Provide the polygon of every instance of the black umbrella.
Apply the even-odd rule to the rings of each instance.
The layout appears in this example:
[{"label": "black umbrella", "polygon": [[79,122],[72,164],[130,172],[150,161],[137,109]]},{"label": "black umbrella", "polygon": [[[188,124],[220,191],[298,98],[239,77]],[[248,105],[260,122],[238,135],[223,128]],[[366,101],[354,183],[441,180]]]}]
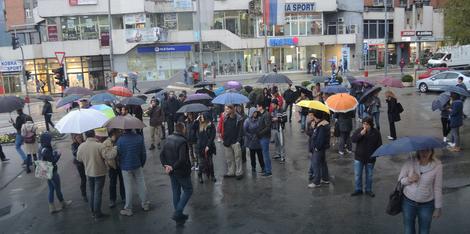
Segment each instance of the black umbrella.
[{"label": "black umbrella", "polygon": [[23,109],[24,105],[24,100],[18,97],[14,96],[1,96],[0,99],[0,113],[8,113],[19,109]]},{"label": "black umbrella", "polygon": [[286,76],[282,74],[276,73],[269,73],[271,74],[264,75],[257,80],[257,83],[268,84],[292,84],[292,81]]},{"label": "black umbrella", "polygon": [[53,101],[53,98],[51,96],[47,95],[41,95],[33,97],[36,99],[43,100],[43,101],[45,100],[49,101]]},{"label": "black umbrella", "polygon": [[73,94],[85,96],[88,95],[92,95],[94,94],[93,91],[87,88],[81,87],[68,87],[64,92],[65,95],[69,95]]},{"label": "black umbrella", "polygon": [[151,88],[144,92],[144,94],[148,94],[157,93],[161,91],[162,90],[163,90],[162,88],[158,87],[154,87],[152,88]]},{"label": "black umbrella", "polygon": [[124,98],[120,103],[124,105],[140,105],[138,106],[145,104],[145,101],[140,98],[136,97],[126,97],[128,98]]},{"label": "black umbrella", "polygon": [[438,109],[442,111],[445,105],[449,102],[450,98],[450,94],[447,92],[443,92],[445,93],[441,93],[435,100],[433,100],[431,108],[433,112],[434,111]]},{"label": "black umbrella", "polygon": [[73,94],[68,96],[61,98],[63,99],[60,99],[56,106],[57,108],[61,107],[70,103],[72,103],[78,100],[82,97],[81,95]]},{"label": "black umbrella", "polygon": [[216,84],[214,82],[202,81],[203,82],[199,82],[199,83],[194,85],[193,87],[195,88],[199,88],[207,86],[212,86]]},{"label": "black umbrella", "polygon": [[148,97],[144,95],[139,95],[135,96],[137,97],[145,101],[146,101]]},{"label": "black umbrella", "polygon": [[446,86],[442,89],[447,92],[456,93],[463,96],[467,96],[466,97],[470,96],[470,93],[466,90],[465,89],[458,86]]},{"label": "black umbrella", "polygon": [[243,87],[244,89],[247,93],[251,93],[253,91],[253,87],[248,85]]},{"label": "black umbrella", "polygon": [[363,103],[367,101],[367,99],[375,93],[378,92],[380,92],[382,88],[377,86],[375,87],[374,87],[368,90],[363,94],[359,100],[359,103]]},{"label": "black umbrella", "polygon": [[313,98],[313,95],[312,91],[311,91],[306,88],[302,86],[295,86],[296,89],[299,94],[302,93],[306,94],[307,97]]},{"label": "black umbrella", "polygon": [[209,108],[206,106],[202,104],[198,103],[193,103],[191,104],[187,104],[183,106],[178,110],[177,109],[177,113],[188,113],[192,112],[195,113],[209,111]]},{"label": "black umbrella", "polygon": [[210,90],[204,88],[202,89],[196,90],[195,94],[196,93],[204,93],[209,95],[210,97],[215,98],[216,96],[214,92]]}]

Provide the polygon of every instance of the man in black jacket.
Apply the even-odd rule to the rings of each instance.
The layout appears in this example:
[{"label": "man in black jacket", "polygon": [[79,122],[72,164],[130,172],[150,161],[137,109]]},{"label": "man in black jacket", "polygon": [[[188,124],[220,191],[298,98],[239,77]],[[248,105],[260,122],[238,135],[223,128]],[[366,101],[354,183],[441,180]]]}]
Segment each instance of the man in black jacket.
[{"label": "man in black jacket", "polygon": [[293,103],[294,103],[296,99],[296,95],[294,91],[291,88],[292,84],[290,84],[289,83],[288,88],[284,93],[283,96],[286,103],[285,110],[286,111],[288,111],[289,123],[291,122],[292,118],[292,113]]},{"label": "man in black jacket", "polygon": [[10,119],[10,122],[16,130],[17,131],[15,141],[15,148],[17,152],[20,156],[23,161],[23,165],[26,165],[26,160],[27,158],[25,153],[21,147],[23,144],[23,140],[24,140],[21,134],[21,129],[24,123],[26,123],[27,119],[32,119],[31,117],[25,114],[24,114],[22,109],[18,109],[17,112],[18,115],[15,122],[13,119]]},{"label": "man in black jacket", "polygon": [[174,129],[175,122],[177,121],[177,116],[176,112],[180,107],[180,102],[176,98],[175,94],[172,90],[169,94],[169,96],[168,100],[164,102],[163,111],[164,109],[165,117],[168,127],[168,135],[170,135],[173,133]]},{"label": "man in black jacket", "polygon": [[264,102],[261,100],[257,105],[257,109],[260,113],[259,121],[259,129],[257,135],[258,139],[259,139],[262,150],[264,162],[265,164],[265,170],[263,176],[266,177],[271,177],[272,175],[271,160],[269,150],[269,146],[271,134],[271,120],[272,122],[271,116],[264,108]]},{"label": "man in black jacket", "polygon": [[[172,135],[168,136],[166,140],[160,155],[160,159],[166,173],[170,176],[173,193],[173,203],[175,211],[172,217],[178,224],[182,224],[188,219],[188,215],[184,214],[183,211],[192,194],[193,190],[191,180],[191,165],[188,152],[189,152],[188,145],[185,135],[186,128],[183,123],[176,123],[176,130]],[[184,192],[181,194],[181,189]]]},{"label": "man in black jacket", "polygon": [[363,171],[365,168],[366,180],[366,186],[365,190],[367,195],[374,197],[375,195],[372,191],[372,177],[374,165],[376,160],[375,157],[371,157],[374,152],[378,148],[382,145],[382,141],[380,132],[374,127],[374,120],[370,117],[365,117],[362,122],[362,127],[356,130],[355,131],[352,136],[352,142],[356,143],[356,148],[354,165],[355,177],[355,191],[350,195],[353,196],[362,195],[363,191],[362,182],[362,177]]},{"label": "man in black jacket", "polygon": [[226,115],[224,117],[223,127],[224,129],[223,139],[224,153],[226,158],[227,164],[227,172],[226,177],[231,177],[236,176],[239,181],[243,175],[241,148],[240,144],[242,137],[242,132],[243,124],[242,117],[236,113],[234,105],[229,105],[227,109]]},{"label": "man in black jacket", "polygon": [[47,131],[50,131],[49,125],[52,125],[50,126],[54,127],[54,125],[51,120],[53,112],[51,103],[48,100],[44,100],[44,103],[42,111],[42,115],[44,115],[46,128]]}]

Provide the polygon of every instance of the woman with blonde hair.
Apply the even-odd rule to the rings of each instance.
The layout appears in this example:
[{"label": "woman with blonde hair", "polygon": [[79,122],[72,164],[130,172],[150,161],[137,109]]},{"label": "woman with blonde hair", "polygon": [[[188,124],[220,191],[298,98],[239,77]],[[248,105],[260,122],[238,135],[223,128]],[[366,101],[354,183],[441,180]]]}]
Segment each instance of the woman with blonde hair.
[{"label": "woman with blonde hair", "polygon": [[391,91],[389,90],[385,92],[386,101],[387,103],[388,109],[387,111],[389,124],[390,134],[388,137],[389,140],[396,140],[397,137],[396,132],[395,122],[401,121],[400,114],[402,110],[401,104],[398,103],[395,94]]},{"label": "woman with blonde hair", "polygon": [[214,175],[214,170],[212,158],[212,155],[216,153],[216,149],[214,141],[215,140],[216,132],[215,127],[211,119],[211,114],[207,112],[204,113],[199,115],[199,116],[194,127],[196,128],[197,141],[196,145],[198,152],[197,156],[199,157],[199,165],[198,178],[200,183],[203,183],[202,173],[206,174],[207,178],[213,180],[211,181],[216,182]]},{"label": "woman with blonde hair", "polygon": [[442,164],[439,160],[435,158],[433,149],[429,149],[425,150],[420,150],[405,163],[401,170],[399,177],[399,182],[404,186],[403,191],[404,197],[402,205],[403,218],[406,234],[416,233],[415,228],[415,220],[418,218],[419,233],[430,233],[431,222],[433,218],[437,218],[441,216],[442,200],[442,178],[443,174],[442,169]]}]

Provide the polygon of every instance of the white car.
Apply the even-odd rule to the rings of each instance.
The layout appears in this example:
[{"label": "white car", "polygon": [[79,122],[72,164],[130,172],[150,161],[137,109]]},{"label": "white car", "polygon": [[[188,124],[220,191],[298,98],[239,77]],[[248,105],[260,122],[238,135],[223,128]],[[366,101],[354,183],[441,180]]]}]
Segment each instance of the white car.
[{"label": "white car", "polygon": [[470,86],[470,71],[446,71],[434,75],[428,78],[424,79],[418,80],[416,84],[416,87],[419,91],[424,93],[428,91],[443,91],[444,87],[449,86],[453,86],[457,85],[458,77],[462,76],[464,78],[463,82],[469,90]]}]

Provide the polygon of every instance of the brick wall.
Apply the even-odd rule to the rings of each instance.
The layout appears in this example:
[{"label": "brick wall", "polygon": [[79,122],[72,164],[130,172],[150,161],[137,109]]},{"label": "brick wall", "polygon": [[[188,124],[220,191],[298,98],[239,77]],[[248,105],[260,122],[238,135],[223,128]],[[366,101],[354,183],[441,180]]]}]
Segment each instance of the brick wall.
[{"label": "brick wall", "polygon": [[23,0],[5,0],[6,24],[9,30],[10,28],[11,30],[11,26],[25,24],[25,17],[24,4]]}]

